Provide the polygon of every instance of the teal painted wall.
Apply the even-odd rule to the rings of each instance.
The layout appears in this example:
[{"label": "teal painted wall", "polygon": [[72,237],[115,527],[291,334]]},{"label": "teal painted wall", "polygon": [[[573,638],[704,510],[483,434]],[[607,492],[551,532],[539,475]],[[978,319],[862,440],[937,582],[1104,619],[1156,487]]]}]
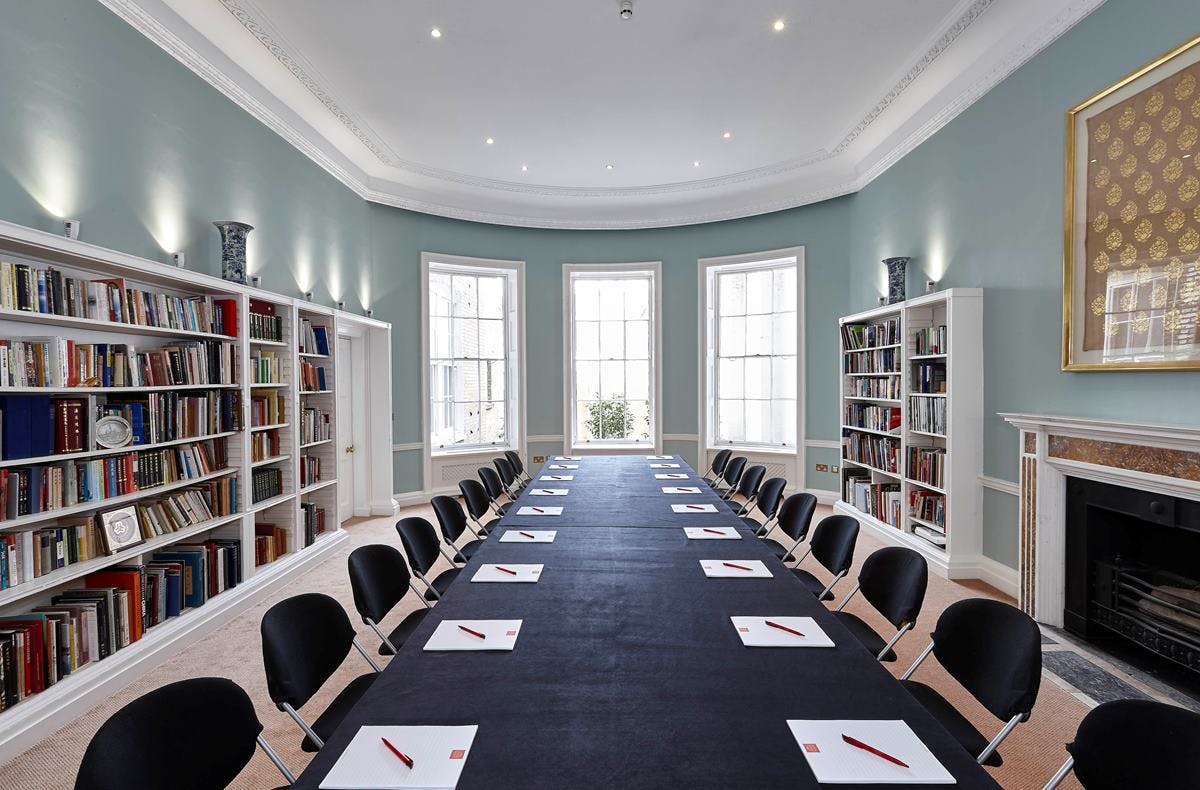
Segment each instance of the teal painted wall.
[{"label": "teal painted wall", "polygon": [[[982,286],[985,290],[985,474],[1009,480],[1017,479],[1018,432],[996,416],[997,412],[1033,412],[1185,424],[1200,424],[1200,411],[1183,406],[1189,397],[1194,405],[1200,377],[1190,372],[1061,373],[1060,369],[1064,111],[1200,32],[1200,5],[1193,0],[1110,0],[851,199],[850,300],[852,311],[870,308],[881,291],[881,258],[911,254],[909,293],[919,293],[927,271],[944,286]],[[1016,508],[1011,495],[991,492],[985,498],[985,552],[991,557],[1014,566],[1017,558]]]}]

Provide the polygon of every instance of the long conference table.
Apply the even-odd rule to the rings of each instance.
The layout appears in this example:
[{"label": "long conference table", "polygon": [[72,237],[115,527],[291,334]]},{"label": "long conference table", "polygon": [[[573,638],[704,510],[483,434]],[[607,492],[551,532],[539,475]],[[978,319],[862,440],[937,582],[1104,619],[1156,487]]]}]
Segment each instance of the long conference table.
[{"label": "long conference table", "polygon": [[[681,457],[652,460],[643,455],[549,460],[418,628],[298,779],[297,788],[316,789],[361,725],[479,725],[458,788],[771,788],[819,786],[786,722],[790,719],[903,719],[964,788],[999,786],[755,537]],[[735,615],[812,616],[835,644],[832,649],[747,648],[729,621]],[[422,648],[441,619],[523,619],[513,652],[424,652]],[[544,570],[535,584],[488,584],[469,581],[481,563],[544,563]],[[763,560],[774,575],[768,579],[707,579],[700,566],[701,560]],[[554,543],[503,543],[498,540],[507,529],[558,530]],[[739,528],[742,540],[688,540],[683,527]],[[713,503],[718,513],[675,514],[672,503]],[[561,516],[516,515],[525,505],[564,507]],[[702,494],[665,494],[663,486],[701,486]],[[567,496],[531,496],[533,487],[567,488]],[[687,479],[657,479],[655,474],[687,474]],[[924,641],[928,634],[916,631],[907,638]],[[572,480],[545,480],[547,475],[572,476]],[[666,462],[678,468],[651,468]]]}]

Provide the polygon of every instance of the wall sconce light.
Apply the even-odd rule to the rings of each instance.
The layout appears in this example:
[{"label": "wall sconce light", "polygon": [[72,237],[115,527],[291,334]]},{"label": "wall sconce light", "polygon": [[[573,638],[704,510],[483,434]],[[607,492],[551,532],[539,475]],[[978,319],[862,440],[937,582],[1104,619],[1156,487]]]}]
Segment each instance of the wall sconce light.
[{"label": "wall sconce light", "polygon": [[64,223],[63,235],[68,238],[75,240],[79,238],[81,226],[81,222],[77,220],[66,220]]},{"label": "wall sconce light", "polygon": [[925,280],[925,293],[930,294],[934,293],[937,283],[933,280]]},{"label": "wall sconce light", "polygon": [[304,299],[309,302],[313,302],[313,291],[309,290],[304,293]]},{"label": "wall sconce light", "polygon": [[373,318],[373,310],[369,308],[368,308],[364,310],[364,315],[369,318]]},{"label": "wall sconce light", "polygon": [[172,255],[172,260],[175,266],[181,268],[185,267],[185,252],[177,252]]},{"label": "wall sconce light", "polygon": [[261,287],[261,276],[257,275],[252,275],[250,278],[251,285],[256,288]]},{"label": "wall sconce light", "polygon": [[888,303],[886,296],[878,296],[877,302],[879,306],[884,306]]},{"label": "wall sconce light", "polygon": [[345,308],[345,303],[343,300],[339,300],[336,302],[336,306],[338,310],[344,310]]}]

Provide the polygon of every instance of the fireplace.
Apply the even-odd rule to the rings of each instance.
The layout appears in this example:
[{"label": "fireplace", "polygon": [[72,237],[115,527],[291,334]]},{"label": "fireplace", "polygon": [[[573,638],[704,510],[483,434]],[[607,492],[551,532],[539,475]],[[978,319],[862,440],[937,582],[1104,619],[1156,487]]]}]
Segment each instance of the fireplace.
[{"label": "fireplace", "polygon": [[1200,683],[1200,502],[1108,483],[1067,476],[1065,514],[1065,580],[1063,625],[1067,630],[1087,640],[1104,644],[1109,649],[1122,642],[1135,646],[1145,660],[1151,656],[1184,671],[1189,680]]}]

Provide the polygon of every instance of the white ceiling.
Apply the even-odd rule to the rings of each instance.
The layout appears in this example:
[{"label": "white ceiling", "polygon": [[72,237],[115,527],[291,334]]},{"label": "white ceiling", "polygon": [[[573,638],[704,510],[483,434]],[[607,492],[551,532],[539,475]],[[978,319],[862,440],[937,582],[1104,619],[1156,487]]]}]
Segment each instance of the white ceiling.
[{"label": "white ceiling", "polygon": [[618,228],[677,225],[751,215],[800,205],[858,190],[1104,0],[637,0],[632,20],[620,20],[613,0],[100,0],[368,200],[436,214],[497,223],[543,227]]}]

